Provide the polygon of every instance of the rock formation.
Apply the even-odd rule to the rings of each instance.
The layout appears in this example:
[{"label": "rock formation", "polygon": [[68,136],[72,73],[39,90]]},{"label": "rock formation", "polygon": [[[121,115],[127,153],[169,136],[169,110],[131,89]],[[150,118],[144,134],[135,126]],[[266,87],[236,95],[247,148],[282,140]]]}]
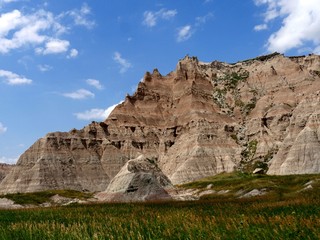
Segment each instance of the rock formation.
[{"label": "rock formation", "polygon": [[5,179],[1,183],[0,191],[3,193],[20,192],[31,192],[52,189],[72,189],[82,191],[103,191],[108,185],[109,181],[109,177],[104,170],[100,160],[102,153],[101,145],[105,140],[104,124],[93,123],[79,131],[73,130],[68,133],[48,133],[45,137],[40,139],[35,143],[21,156],[16,165]]},{"label": "rock formation", "polygon": [[171,197],[166,190],[173,187],[170,181],[162,172],[153,159],[148,159],[142,155],[137,158],[130,160],[123,166],[117,175],[113,178],[105,192],[97,193],[96,197],[100,200],[104,201],[123,202],[152,201],[166,200],[170,200]]},{"label": "rock formation", "polygon": [[239,171],[252,171],[257,168],[265,169],[270,174],[316,173],[320,172],[320,130],[319,125],[320,101],[320,56],[314,55],[295,57],[287,57],[277,53],[231,64],[216,61],[209,63],[200,62],[197,58],[188,56],[178,62],[176,70],[163,77],[156,69],[151,73],[147,72],[133,95],[126,97],[124,102],[118,105],[106,120],[100,123],[93,122],[81,130],[73,130],[67,133],[51,133],[40,139],[21,156],[16,165],[0,184],[0,192],[25,192],[64,188],[86,191],[105,191],[110,182],[130,159],[136,158],[142,154],[147,158],[154,159],[157,165],[173,184],[179,184],[223,172]]},{"label": "rock formation", "polygon": [[10,171],[13,167],[13,165],[8,164],[0,163],[0,183]]}]

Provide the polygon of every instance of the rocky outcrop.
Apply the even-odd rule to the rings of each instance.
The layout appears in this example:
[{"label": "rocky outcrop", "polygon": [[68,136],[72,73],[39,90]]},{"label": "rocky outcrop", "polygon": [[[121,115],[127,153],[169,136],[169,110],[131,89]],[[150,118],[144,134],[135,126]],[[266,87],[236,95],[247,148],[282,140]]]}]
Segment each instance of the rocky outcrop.
[{"label": "rocky outcrop", "polygon": [[148,159],[142,155],[137,158],[130,160],[123,166],[117,175],[113,178],[108,187],[105,191],[98,194],[95,196],[101,201],[123,202],[152,201],[167,200],[171,200],[171,197],[166,190],[173,187],[169,179],[165,176],[157,165],[154,159]]},{"label": "rocky outcrop", "polygon": [[7,164],[1,163],[0,164],[0,183],[10,171],[14,166],[14,165]]},{"label": "rocky outcrop", "polygon": [[318,122],[320,83],[320,57],[316,55],[288,57],[276,53],[232,64],[218,62],[204,63],[193,57],[186,57],[178,62],[176,69],[164,77],[156,69],[151,73],[147,72],[133,95],[126,97],[124,102],[118,105],[106,120],[100,123],[93,122],[81,130],[73,130],[67,133],[51,133],[39,140],[22,155],[14,168],[0,184],[0,192],[22,192],[64,188],[86,191],[104,191],[111,181],[128,161],[143,154],[146,158],[155,160],[158,166],[173,184],[180,184],[223,172],[231,172],[235,170],[252,172],[255,168],[261,168],[269,174],[319,173],[319,126]]},{"label": "rocky outcrop", "polygon": [[14,201],[11,200],[6,198],[0,198],[0,209],[18,209],[23,208],[23,206],[18,204],[15,204]]},{"label": "rocky outcrop", "polygon": [[102,150],[101,146],[105,139],[106,134],[104,130],[104,124],[92,123],[81,131],[73,130],[68,133],[50,133],[33,144],[20,158],[16,166],[11,171],[9,175],[2,181],[0,190],[2,193],[25,192],[32,192],[50,189],[72,189],[82,191],[101,191],[105,189],[109,182],[109,178],[103,168],[101,161]]},{"label": "rocky outcrop", "polygon": [[[271,174],[285,175],[290,174],[320,173],[320,113],[317,109],[313,109],[309,106],[303,106],[308,108],[310,112],[310,116],[306,115],[303,118],[303,122],[300,126],[303,130],[296,132],[293,128],[292,130],[293,126],[299,126],[299,123],[294,122],[295,118],[291,119],[293,120],[292,126],[288,130],[289,132],[282,145],[283,146],[273,160],[268,173]],[[320,102],[315,99],[315,104]],[[305,105],[303,102],[301,105]],[[301,119],[297,120],[301,122]]]}]

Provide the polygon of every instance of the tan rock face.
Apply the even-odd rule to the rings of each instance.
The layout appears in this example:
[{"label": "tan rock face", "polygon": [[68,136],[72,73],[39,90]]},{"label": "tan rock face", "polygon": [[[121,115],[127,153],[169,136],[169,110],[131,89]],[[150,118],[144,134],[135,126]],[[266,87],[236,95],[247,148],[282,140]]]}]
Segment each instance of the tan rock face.
[{"label": "tan rock face", "polygon": [[1,163],[0,164],[0,183],[10,171],[14,166],[14,165],[7,164]]},{"label": "tan rock face", "polygon": [[102,155],[101,145],[105,139],[104,124],[93,123],[79,131],[72,130],[68,133],[51,133],[40,139],[29,148],[20,158],[17,164],[6,178],[1,183],[1,191],[6,193],[13,192],[29,192],[40,191],[48,189],[73,189],[83,191],[89,191],[104,190],[107,186],[109,182],[109,177],[103,169],[100,159]]},{"label": "tan rock face", "polygon": [[163,200],[169,200],[172,198],[165,189],[172,189],[173,187],[170,181],[162,172],[153,159],[149,159],[142,155],[141,154],[138,158],[130,160],[123,166],[119,172],[111,181],[106,191],[97,194],[96,197],[100,200],[104,201],[125,202],[129,202]]},{"label": "tan rock face", "polygon": [[148,158],[156,159],[157,164],[164,174],[175,184],[179,184],[223,172],[230,172],[236,170],[246,170],[269,166],[268,174],[319,173],[319,129],[320,57],[315,55],[288,58],[278,54],[274,54],[232,64],[217,62],[207,63],[199,62],[197,58],[186,57],[178,62],[176,70],[163,77],[157,70],[146,74],[133,96],[127,96],[124,102],[116,107],[109,117],[102,123],[93,123],[80,130],[73,130],[67,133],[52,133],[39,140],[22,155],[14,169],[6,177],[0,185],[0,192],[16,192],[35,191],[54,188],[67,188],[92,191],[103,191],[126,163],[142,154]]}]

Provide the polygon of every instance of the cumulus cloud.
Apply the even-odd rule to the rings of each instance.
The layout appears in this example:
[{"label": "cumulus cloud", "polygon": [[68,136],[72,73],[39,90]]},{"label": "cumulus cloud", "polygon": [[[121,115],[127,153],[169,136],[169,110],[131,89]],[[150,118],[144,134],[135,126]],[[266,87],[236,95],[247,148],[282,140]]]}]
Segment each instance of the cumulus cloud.
[{"label": "cumulus cloud", "polygon": [[120,65],[120,73],[124,73],[130,68],[132,68],[132,64],[127,60],[123,58],[122,57],[120,53],[119,52],[115,52],[113,58],[113,59],[116,63]]},{"label": "cumulus cloud", "polygon": [[177,10],[167,10],[163,8],[156,12],[152,11],[145,11],[143,15],[143,20],[142,24],[147,26],[149,27],[155,27],[159,19],[165,20],[169,20],[173,18],[174,18],[177,13]]},{"label": "cumulus cloud", "polygon": [[117,104],[115,104],[111,106],[106,109],[93,109],[85,111],[85,112],[77,113],[73,114],[75,115],[77,119],[82,120],[96,120],[101,121],[106,119],[117,105],[121,103],[123,102],[121,102]]},{"label": "cumulus cloud", "polygon": [[70,44],[70,42],[66,40],[55,39],[51,39],[46,43],[44,48],[37,48],[36,51],[37,54],[41,54],[45,55],[50,54],[57,54],[67,52]]},{"label": "cumulus cloud", "polygon": [[0,134],[5,133],[7,131],[7,127],[5,127],[0,121]]},{"label": "cumulus cloud", "polygon": [[87,79],[86,82],[87,84],[94,87],[99,90],[102,90],[103,88],[103,87],[99,80],[93,79]]},{"label": "cumulus cloud", "polygon": [[[28,13],[24,13],[17,9],[9,12],[3,12],[0,16],[0,54],[5,54],[16,49],[28,47],[28,48],[33,47],[36,53],[45,55],[50,54],[60,54],[69,52],[68,58],[73,58],[78,55],[78,51],[75,49],[68,50],[71,44],[68,40],[62,38],[62,34],[68,33],[71,28],[76,25],[91,28],[95,25],[94,21],[88,19],[88,15],[91,14],[91,10],[87,4],[83,4],[80,9],[76,9],[56,15],[43,9]],[[63,25],[62,22],[69,18],[73,19],[73,23],[67,25]],[[2,1],[3,4],[6,1]]]},{"label": "cumulus cloud", "polygon": [[255,4],[258,6],[266,6],[266,10],[263,14],[264,20],[264,24],[269,24],[272,20],[279,19],[282,23],[280,28],[275,32],[271,34],[266,45],[267,49],[271,52],[275,51],[284,52],[297,48],[305,48],[309,43],[316,52],[320,45],[320,0],[310,0],[306,1],[298,0],[254,0]]},{"label": "cumulus cloud", "polygon": [[178,29],[177,41],[180,42],[188,40],[192,35],[193,33],[192,26],[190,25],[186,25]]},{"label": "cumulus cloud", "polygon": [[0,78],[2,78],[4,82],[5,83],[9,85],[27,85],[32,83],[32,80],[19,75],[10,71],[2,70],[0,68]]},{"label": "cumulus cloud", "polygon": [[73,92],[65,93],[61,94],[65,97],[77,100],[80,100],[89,98],[93,98],[95,97],[94,93],[91,92],[91,91],[84,89],[80,89]]},{"label": "cumulus cloud", "polygon": [[[58,41],[53,39],[53,35],[57,36],[66,31],[66,28],[59,23],[54,17],[52,13],[42,10],[40,10],[30,15],[24,15],[18,10],[13,10],[13,11],[1,14],[0,17],[0,53],[7,53],[12,50],[27,46],[33,46],[46,45],[46,49],[50,50],[51,45]],[[61,41],[66,41],[62,40],[58,39]]]}]

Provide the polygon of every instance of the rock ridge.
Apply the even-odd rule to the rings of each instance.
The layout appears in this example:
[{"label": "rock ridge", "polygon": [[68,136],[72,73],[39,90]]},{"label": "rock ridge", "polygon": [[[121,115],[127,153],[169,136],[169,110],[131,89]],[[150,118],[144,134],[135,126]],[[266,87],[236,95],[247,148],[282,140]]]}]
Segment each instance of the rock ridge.
[{"label": "rock ridge", "polygon": [[107,190],[110,182],[126,164],[130,160],[142,155],[149,159],[156,159],[157,165],[163,173],[174,185],[184,183],[223,172],[242,171],[252,171],[257,168],[262,168],[269,174],[283,174],[320,173],[319,103],[320,83],[320,56],[316,55],[286,57],[279,52],[231,64],[215,61],[208,63],[201,62],[195,57],[187,56],[179,61],[175,70],[164,76],[156,69],[151,72],[147,72],[132,96],[128,95],[123,102],[116,107],[105,121],[92,123],[80,130],[73,129],[69,132],[50,133],[33,144],[20,158],[15,166],[0,184],[0,193],[39,191],[49,189],[71,189],[94,192]]}]

